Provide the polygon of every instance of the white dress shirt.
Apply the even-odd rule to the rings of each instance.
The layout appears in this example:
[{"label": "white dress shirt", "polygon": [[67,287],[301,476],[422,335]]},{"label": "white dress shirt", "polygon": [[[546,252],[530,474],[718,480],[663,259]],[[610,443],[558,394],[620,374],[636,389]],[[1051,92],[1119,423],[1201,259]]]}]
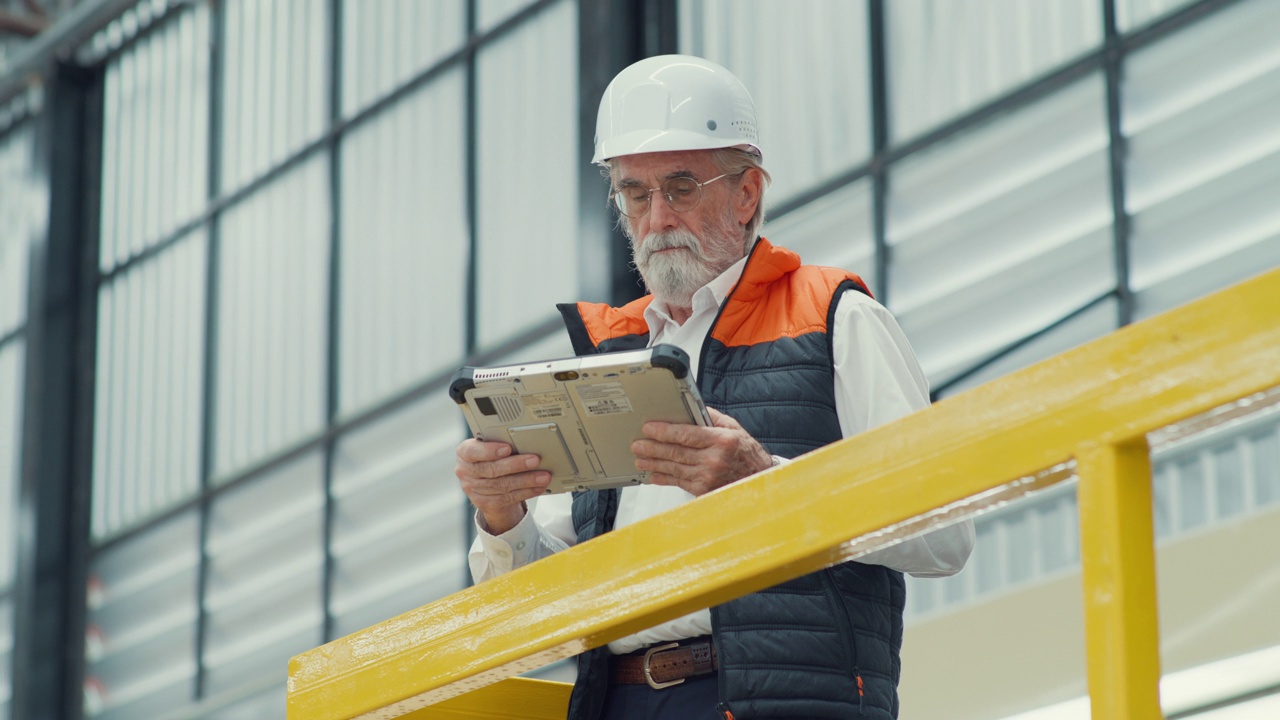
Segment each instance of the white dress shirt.
[{"label": "white dress shirt", "polygon": [[[833,331],[836,411],[845,438],[899,418],[929,405],[927,382],[902,331],[887,309],[861,292],[845,292],[838,302]],[[577,540],[571,517],[571,493],[544,496],[528,502],[530,512],[512,529],[498,537],[488,533],[480,516],[476,514],[477,538],[469,553],[469,566],[477,583],[567,548]],[[964,521],[859,557],[858,562],[881,565],[919,577],[944,577],[962,570],[975,542],[972,522]],[[692,314],[682,325],[675,322],[660,301],[651,302],[644,314],[650,331],[650,344],[667,343],[687,351],[696,378],[702,348],[719,308],[740,277],[747,262],[744,258],[694,294]],[[687,502],[695,497],[678,487],[642,485],[622,488],[614,528],[621,528]],[[703,609],[608,644],[613,653],[623,654],[655,643],[711,634],[710,611]]]}]

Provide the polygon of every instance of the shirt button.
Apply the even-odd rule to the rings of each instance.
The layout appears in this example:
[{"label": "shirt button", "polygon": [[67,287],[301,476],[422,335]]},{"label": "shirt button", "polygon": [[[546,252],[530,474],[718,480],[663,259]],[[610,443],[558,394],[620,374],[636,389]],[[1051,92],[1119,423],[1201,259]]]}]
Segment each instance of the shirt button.
[{"label": "shirt button", "polygon": [[526,545],[524,541],[521,541],[516,544],[514,549],[517,551],[520,551],[524,549]]}]

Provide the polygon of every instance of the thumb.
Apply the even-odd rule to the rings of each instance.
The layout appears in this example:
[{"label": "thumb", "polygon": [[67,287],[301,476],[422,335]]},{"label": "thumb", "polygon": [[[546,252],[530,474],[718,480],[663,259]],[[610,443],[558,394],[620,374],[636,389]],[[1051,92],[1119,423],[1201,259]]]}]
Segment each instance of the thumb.
[{"label": "thumb", "polygon": [[742,426],[732,417],[713,408],[707,407],[708,413],[714,427],[729,429],[741,430]]}]

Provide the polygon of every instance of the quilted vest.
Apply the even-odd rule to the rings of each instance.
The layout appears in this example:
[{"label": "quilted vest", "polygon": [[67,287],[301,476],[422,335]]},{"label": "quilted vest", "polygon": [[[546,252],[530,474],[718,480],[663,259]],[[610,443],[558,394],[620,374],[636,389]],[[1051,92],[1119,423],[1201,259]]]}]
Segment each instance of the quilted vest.
[{"label": "quilted vest", "polygon": [[[718,650],[720,711],[733,720],[764,718],[896,718],[905,586],[901,573],[879,566],[846,562],[711,608],[713,635]],[[791,458],[841,438],[835,403],[830,329],[837,300],[848,289],[870,294],[858,276],[836,269],[802,265],[797,254],[758,239],[739,282],[726,298],[703,346],[696,383],[707,405],[732,416],[772,454]],[[652,298],[647,296],[619,308],[589,303],[559,305],[578,355],[646,347],[649,339],[643,312]],[[570,701],[569,720],[598,720],[608,683],[608,649],[601,647],[578,656],[578,678]],[[572,515],[579,543],[613,529],[620,490],[575,492]]]}]

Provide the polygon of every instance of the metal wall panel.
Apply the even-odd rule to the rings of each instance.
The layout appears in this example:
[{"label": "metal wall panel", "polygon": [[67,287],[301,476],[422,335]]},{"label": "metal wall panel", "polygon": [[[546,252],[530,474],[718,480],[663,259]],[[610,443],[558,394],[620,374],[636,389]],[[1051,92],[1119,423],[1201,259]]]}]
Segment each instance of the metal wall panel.
[{"label": "metal wall panel", "polygon": [[23,362],[26,345],[25,340],[17,339],[0,347],[0,720],[7,720],[10,715],[10,699],[12,695],[12,656],[14,644],[14,585],[16,569],[19,456],[22,436],[23,384]]},{"label": "metal wall panel", "polygon": [[194,701],[197,669],[195,651],[198,622],[199,512],[191,509],[152,527],[98,554],[91,561],[88,599],[85,707],[86,716],[102,720],[135,720],[139,718],[157,718],[188,705]]},{"label": "metal wall panel", "polygon": [[788,213],[777,221],[767,221],[762,233],[772,242],[796,251],[806,263],[844,268],[856,273],[873,289],[877,284],[874,235],[872,226],[871,183],[865,178]]},{"label": "metal wall panel", "polygon": [[335,453],[333,487],[335,510],[332,545],[334,560],[332,607],[335,637],[349,634],[463,588],[466,572],[465,498],[453,473],[456,445],[466,436],[463,415],[441,387],[440,391],[341,439]]},{"label": "metal wall panel", "polygon": [[[289,657],[323,642],[324,613],[322,605],[324,492],[320,454],[314,452],[267,475],[231,489],[214,498],[209,511],[207,589],[203,606],[207,616],[203,647],[204,691],[207,695],[252,694],[285,684]],[[275,716],[283,717],[283,705]]]},{"label": "metal wall panel", "polygon": [[33,201],[32,193],[38,190],[32,182],[34,134],[30,123],[11,130],[0,136],[0,239],[0,339],[12,333],[25,324],[28,286],[28,250],[34,219],[31,213],[42,204]]},{"label": "metal wall panel", "polygon": [[1133,283],[1138,317],[1150,316],[1280,264],[1280,100],[1280,4],[1266,0],[1244,1],[1137,53],[1128,60],[1125,71],[1123,129],[1129,148],[1127,211],[1133,216]]},{"label": "metal wall panel", "polygon": [[[477,59],[478,129],[477,242],[477,334],[481,347],[491,346],[557,316],[554,303],[577,301],[578,162],[578,101],[576,92],[578,73],[576,4],[565,0],[539,13],[527,23],[480,49]],[[606,191],[602,180],[602,200]]]},{"label": "metal wall panel", "polygon": [[891,136],[896,141],[905,140],[975,108],[1099,46],[1103,37],[1102,0],[974,0],[958,3],[947,0],[894,0],[886,3]]},{"label": "metal wall panel", "polygon": [[466,37],[466,0],[384,0],[377,2],[362,0],[344,0],[342,7],[343,19],[342,45],[343,49],[342,112],[349,115],[368,105],[460,48]]},{"label": "metal wall panel", "polygon": [[166,237],[205,209],[208,169],[209,10],[202,2],[176,15],[108,62],[105,75],[101,220],[99,265],[105,272]]},{"label": "metal wall panel", "polygon": [[228,211],[223,218],[219,268],[214,473],[222,478],[289,446],[324,426],[329,254],[328,168],[326,156],[317,155]]},{"label": "metal wall panel", "polygon": [[18,126],[0,136],[0,233],[0,338],[8,338],[0,347],[0,720],[8,720],[11,715],[11,700],[13,692],[14,600],[18,537],[18,499],[23,417],[25,338],[21,332],[26,320],[28,278],[27,257],[32,223],[30,195],[35,188],[31,183],[33,134],[29,126]]},{"label": "metal wall panel", "polygon": [[513,15],[520,10],[533,4],[537,0],[476,0],[477,10],[477,32],[485,32]]},{"label": "metal wall panel", "polygon": [[1117,28],[1123,33],[1147,24],[1178,9],[1193,3],[1196,0],[1115,0]]},{"label": "metal wall panel", "polygon": [[100,288],[94,436],[93,536],[99,542],[197,495],[200,488],[200,453],[202,408],[206,242],[204,230],[198,230],[155,256],[117,275]]},{"label": "metal wall panel", "polygon": [[339,402],[342,413],[358,410],[424,379],[460,366],[465,355],[465,310],[470,239],[466,216],[466,185],[448,180],[465,175],[465,119],[458,111],[464,101],[464,73],[451,70],[351,133],[341,145],[342,165]]},{"label": "metal wall panel", "polygon": [[1083,309],[1059,324],[1042,329],[1030,338],[1017,340],[1000,355],[962,375],[934,385],[935,396],[941,398],[968,390],[1101,337],[1115,330],[1118,314],[1118,304],[1114,298],[1109,297]]},{"label": "metal wall panel", "polygon": [[930,382],[936,385],[1009,344],[1045,327],[1116,286],[1104,95],[1100,76],[1092,76],[1034,105],[912,156],[891,168],[887,241],[893,253],[890,268],[890,306],[910,338]]},{"label": "metal wall panel", "polygon": [[866,0],[825,0],[801,3],[778,0],[711,0],[680,3],[680,50],[719,62],[741,79],[755,100],[765,166],[775,178],[765,206],[775,205],[866,162],[871,154],[870,60]]},{"label": "metal wall panel", "polygon": [[232,0],[226,4],[225,59],[221,121],[223,126],[221,166],[223,191],[231,191],[254,179],[321,134],[327,121],[329,96],[328,60],[326,56],[327,3],[304,0]]}]

